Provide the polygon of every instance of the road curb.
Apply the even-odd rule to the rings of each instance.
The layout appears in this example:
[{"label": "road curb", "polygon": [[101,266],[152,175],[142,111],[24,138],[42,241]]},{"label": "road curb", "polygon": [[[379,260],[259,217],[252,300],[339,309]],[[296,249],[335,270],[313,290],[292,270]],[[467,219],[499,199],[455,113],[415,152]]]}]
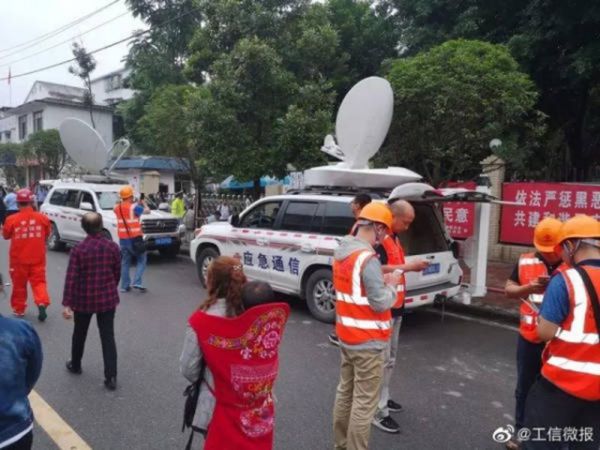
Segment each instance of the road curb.
[{"label": "road curb", "polygon": [[518,325],[519,321],[519,313],[518,311],[481,304],[474,304],[466,305],[452,300],[448,300],[442,305],[436,305],[434,309],[441,310],[444,308],[448,311],[483,318],[494,320],[513,325]]}]

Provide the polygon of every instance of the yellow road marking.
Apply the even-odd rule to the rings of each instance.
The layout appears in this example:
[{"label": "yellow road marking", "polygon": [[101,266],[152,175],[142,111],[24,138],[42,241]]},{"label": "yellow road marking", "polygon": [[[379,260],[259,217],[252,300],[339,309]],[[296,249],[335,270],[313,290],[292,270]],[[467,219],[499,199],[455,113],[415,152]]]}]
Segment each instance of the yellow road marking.
[{"label": "yellow road marking", "polygon": [[56,444],[60,450],[91,450],[91,448],[58,414],[37,392],[32,391],[29,398],[35,416],[35,420]]}]

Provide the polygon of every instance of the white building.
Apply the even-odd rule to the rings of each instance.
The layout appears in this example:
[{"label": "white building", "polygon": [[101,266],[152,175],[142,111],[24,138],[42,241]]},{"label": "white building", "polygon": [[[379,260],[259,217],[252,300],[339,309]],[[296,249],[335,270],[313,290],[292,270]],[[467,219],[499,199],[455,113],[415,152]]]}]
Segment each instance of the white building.
[{"label": "white building", "polygon": [[91,85],[94,102],[101,105],[113,106],[122,101],[127,100],[133,97],[134,91],[128,88],[126,80],[130,73],[130,70],[123,68],[105,75],[101,77],[93,79]]},{"label": "white building", "polygon": [[114,171],[126,177],[137,193],[153,194],[159,192],[166,194],[173,194],[179,191],[193,192],[193,185],[190,180],[189,175],[189,167],[187,162],[180,158],[160,156],[129,156],[121,159],[115,166]]}]

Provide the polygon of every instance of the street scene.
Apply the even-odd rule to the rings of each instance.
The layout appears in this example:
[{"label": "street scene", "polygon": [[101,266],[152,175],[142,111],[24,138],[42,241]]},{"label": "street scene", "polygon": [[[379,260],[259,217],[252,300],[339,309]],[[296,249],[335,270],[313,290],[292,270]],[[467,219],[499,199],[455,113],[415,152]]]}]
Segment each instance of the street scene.
[{"label": "street scene", "polygon": [[6,4],[0,23],[0,449],[372,450],[417,449],[600,450],[600,63],[598,6],[587,1],[457,2],[450,0],[280,0],[39,0]]}]

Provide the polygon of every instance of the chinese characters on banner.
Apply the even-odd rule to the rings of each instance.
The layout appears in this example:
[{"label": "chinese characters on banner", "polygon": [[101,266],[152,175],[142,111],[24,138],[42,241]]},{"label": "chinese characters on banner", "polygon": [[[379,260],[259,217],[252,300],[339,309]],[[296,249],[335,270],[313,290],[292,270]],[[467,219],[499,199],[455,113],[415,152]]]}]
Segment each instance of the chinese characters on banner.
[{"label": "chinese characters on banner", "polygon": [[520,206],[503,206],[501,216],[500,242],[505,243],[531,245],[533,237],[533,230],[539,221],[548,216],[553,216],[563,221],[577,214],[585,214],[600,219],[600,185],[561,183],[504,183],[502,197],[504,201],[517,202]]},{"label": "chinese characters on banner", "polygon": [[[465,239],[473,235],[475,214],[475,204],[471,202],[448,202],[441,204],[445,224],[449,234],[455,239]],[[463,188],[473,190],[477,187],[475,182],[450,182],[444,187],[451,188]]]}]

